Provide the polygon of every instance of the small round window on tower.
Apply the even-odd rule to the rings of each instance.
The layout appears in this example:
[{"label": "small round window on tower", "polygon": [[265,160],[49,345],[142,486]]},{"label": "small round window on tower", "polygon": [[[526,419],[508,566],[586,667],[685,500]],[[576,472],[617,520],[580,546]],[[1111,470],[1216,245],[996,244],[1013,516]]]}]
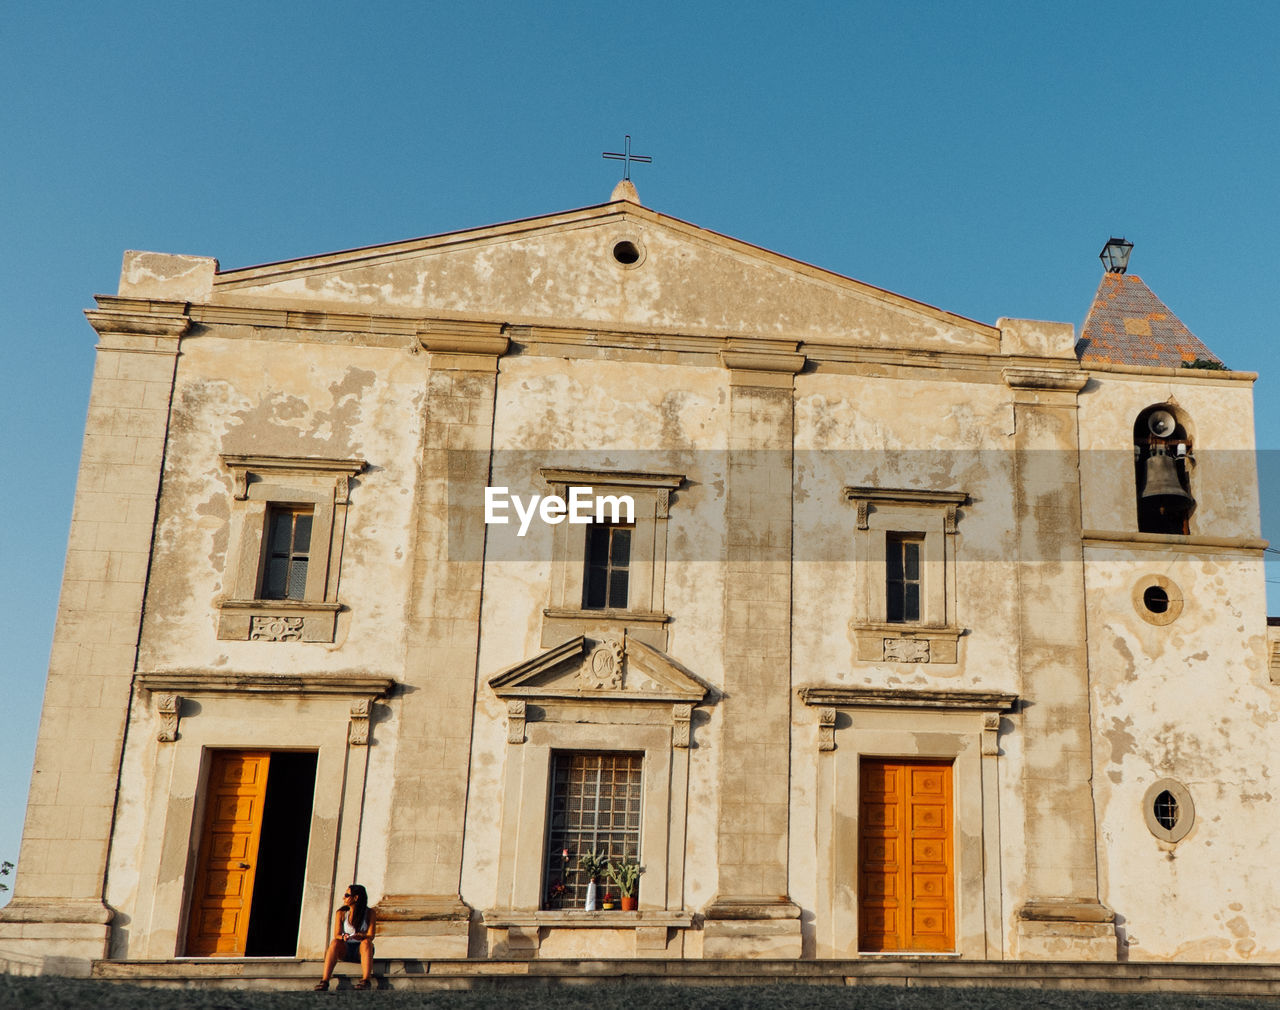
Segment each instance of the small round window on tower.
[{"label": "small round window on tower", "polygon": [[1169,595],[1163,587],[1157,585],[1147,586],[1143,593],[1143,603],[1147,610],[1154,614],[1165,614],[1169,608]]},{"label": "small round window on tower", "polygon": [[1170,791],[1164,789],[1154,800],[1153,813],[1156,820],[1166,830],[1172,831],[1177,824],[1179,811],[1177,800]]},{"label": "small round window on tower", "polygon": [[1184,784],[1172,779],[1162,779],[1149,786],[1143,801],[1143,813],[1147,828],[1160,841],[1177,844],[1188,835],[1195,823],[1195,809],[1190,792]]},{"label": "small round window on tower", "polygon": [[1179,586],[1166,576],[1157,574],[1151,574],[1141,578],[1133,585],[1131,599],[1134,607],[1140,617],[1149,624],[1160,626],[1167,626],[1176,620],[1182,612],[1184,605],[1183,593]]},{"label": "small round window on tower", "polygon": [[641,257],[640,248],[633,242],[626,239],[615,244],[612,251],[613,257],[618,263],[629,266],[638,263]]}]

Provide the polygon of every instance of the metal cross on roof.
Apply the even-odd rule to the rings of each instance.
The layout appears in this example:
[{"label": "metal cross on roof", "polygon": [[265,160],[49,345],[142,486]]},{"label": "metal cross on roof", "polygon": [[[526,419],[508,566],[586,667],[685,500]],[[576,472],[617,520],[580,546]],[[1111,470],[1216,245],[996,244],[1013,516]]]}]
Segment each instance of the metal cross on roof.
[{"label": "metal cross on roof", "polygon": [[624,152],[602,152],[602,158],[623,161],[624,165],[624,171],[623,180],[630,180],[630,166],[632,162],[643,163],[652,163],[652,156],[631,155],[631,135],[625,135],[625,141]]}]

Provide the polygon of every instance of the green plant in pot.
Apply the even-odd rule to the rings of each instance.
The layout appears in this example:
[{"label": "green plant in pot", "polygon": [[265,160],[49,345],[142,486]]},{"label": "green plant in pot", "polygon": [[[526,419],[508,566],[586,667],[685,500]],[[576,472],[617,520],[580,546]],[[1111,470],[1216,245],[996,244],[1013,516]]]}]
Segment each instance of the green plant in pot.
[{"label": "green plant in pot", "polygon": [[587,874],[588,882],[584,907],[585,911],[593,911],[597,909],[597,878],[610,874],[612,867],[607,855],[593,850],[579,855],[579,864],[583,871]]},{"label": "green plant in pot", "polygon": [[621,910],[634,910],[636,906],[636,891],[640,875],[644,872],[644,868],[635,859],[624,859],[616,863],[608,864],[604,871],[608,878],[616,884],[621,895]]}]

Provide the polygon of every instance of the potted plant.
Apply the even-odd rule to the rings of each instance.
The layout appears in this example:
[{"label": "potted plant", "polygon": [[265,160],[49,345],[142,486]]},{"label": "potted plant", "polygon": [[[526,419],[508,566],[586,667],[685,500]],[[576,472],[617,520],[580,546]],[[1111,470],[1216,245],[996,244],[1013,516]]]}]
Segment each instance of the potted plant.
[{"label": "potted plant", "polygon": [[611,865],[606,855],[595,850],[581,854],[579,858],[579,864],[588,877],[588,881],[584,909],[588,911],[594,911],[597,907],[596,897],[597,887],[597,879],[610,871]]},{"label": "potted plant", "polygon": [[604,872],[617,886],[621,895],[621,910],[636,910],[636,892],[639,876],[644,872],[644,868],[634,859],[624,859],[616,863],[607,865]]}]

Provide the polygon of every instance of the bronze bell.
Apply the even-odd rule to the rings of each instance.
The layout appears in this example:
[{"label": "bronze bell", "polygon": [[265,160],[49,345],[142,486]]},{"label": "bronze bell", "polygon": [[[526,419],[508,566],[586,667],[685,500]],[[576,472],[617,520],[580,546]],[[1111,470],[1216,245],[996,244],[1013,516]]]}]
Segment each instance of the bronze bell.
[{"label": "bronze bell", "polygon": [[1170,501],[1152,502],[1163,506],[1194,506],[1194,499],[1184,488],[1178,475],[1174,459],[1167,454],[1164,446],[1155,446],[1150,449],[1145,462],[1145,477],[1141,496],[1143,500],[1158,499],[1174,499]]}]

